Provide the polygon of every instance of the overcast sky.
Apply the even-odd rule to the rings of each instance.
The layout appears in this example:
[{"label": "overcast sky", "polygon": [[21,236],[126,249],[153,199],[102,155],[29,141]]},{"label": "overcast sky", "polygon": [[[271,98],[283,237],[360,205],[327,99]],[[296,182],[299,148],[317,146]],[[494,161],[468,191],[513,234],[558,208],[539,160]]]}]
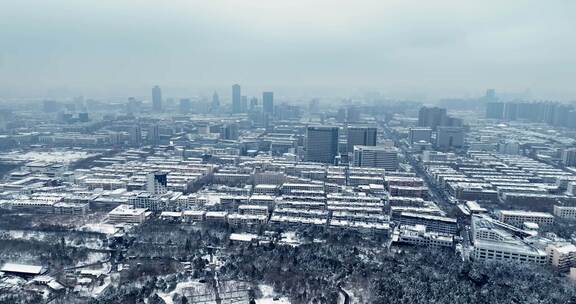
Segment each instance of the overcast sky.
[{"label": "overcast sky", "polygon": [[82,94],[89,96],[121,96],[148,94],[152,85],[159,84],[167,94],[193,94],[211,87],[227,88],[236,81],[254,95],[259,90],[309,90],[322,94],[369,90],[380,91],[394,97],[419,96],[430,98],[479,95],[488,87],[503,92],[522,92],[528,89],[538,98],[576,99],[576,0],[525,1],[505,0],[424,0],[420,1],[402,0],[349,1],[327,0],[209,0],[205,1],[183,0],[0,0],[0,97]]}]

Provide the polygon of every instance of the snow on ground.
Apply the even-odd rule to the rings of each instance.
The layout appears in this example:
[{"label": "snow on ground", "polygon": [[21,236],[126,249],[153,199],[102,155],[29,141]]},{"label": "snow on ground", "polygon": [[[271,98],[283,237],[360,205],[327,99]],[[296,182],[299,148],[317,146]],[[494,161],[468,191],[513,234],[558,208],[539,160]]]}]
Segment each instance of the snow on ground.
[{"label": "snow on ground", "polygon": [[89,231],[101,233],[111,235],[117,232],[118,229],[113,225],[109,224],[101,223],[91,223],[81,226],[79,230],[84,231]]},{"label": "snow on ground", "polygon": [[14,160],[29,161],[58,162],[62,162],[67,163],[76,161],[90,157],[96,155],[81,151],[31,151],[26,153],[16,152],[8,153],[3,155],[3,158],[9,158]]},{"label": "snow on ground", "polygon": [[80,266],[87,265],[103,261],[105,261],[109,258],[107,253],[97,252],[89,252],[86,259],[77,263],[76,266]]},{"label": "snow on ground", "polygon": [[296,246],[301,245],[302,243],[297,236],[295,232],[283,232],[281,235],[280,242],[286,244]]},{"label": "snow on ground", "polygon": [[58,240],[63,236],[67,245],[71,246],[88,248],[93,249],[101,249],[104,245],[103,241],[100,238],[94,237],[81,236],[83,238],[66,235],[60,232],[47,232],[43,231],[23,230],[0,230],[0,236],[5,236],[10,239],[19,240],[51,241]]},{"label": "snow on ground", "polygon": [[12,230],[6,231],[8,230],[2,230],[4,231],[0,231],[0,233],[7,233],[8,235],[11,239],[32,240],[36,240],[41,241],[46,239],[46,235],[44,232],[34,231]]},{"label": "snow on ground", "polygon": [[257,304],[290,304],[289,298],[285,297],[279,297],[274,291],[272,286],[263,284],[259,284],[258,287],[262,293],[262,297],[259,299],[255,300]]},{"label": "snow on ground", "polygon": [[177,284],[176,288],[172,291],[167,293],[163,293],[159,292],[157,293],[159,297],[161,297],[166,303],[167,304],[173,304],[173,296],[176,294],[181,294],[181,295],[185,292],[185,288],[186,289],[197,291],[197,293],[204,293],[200,291],[205,290],[207,286],[205,283],[201,283],[197,281],[189,281],[185,282],[181,282]]}]

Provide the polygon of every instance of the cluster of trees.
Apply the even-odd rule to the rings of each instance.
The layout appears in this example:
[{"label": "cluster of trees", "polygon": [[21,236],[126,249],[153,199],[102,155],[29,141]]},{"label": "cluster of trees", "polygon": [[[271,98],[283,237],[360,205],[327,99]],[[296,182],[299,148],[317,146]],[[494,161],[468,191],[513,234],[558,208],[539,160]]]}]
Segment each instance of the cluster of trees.
[{"label": "cluster of trees", "polygon": [[82,248],[68,247],[65,242],[64,238],[55,241],[46,241],[4,238],[0,237],[0,263],[2,260],[9,261],[18,261],[22,262],[27,261],[31,263],[41,264],[45,266],[52,266],[59,267],[67,265],[73,265],[78,262],[86,259],[88,255],[88,250]]},{"label": "cluster of trees", "polygon": [[195,227],[188,227],[183,225],[166,223],[161,221],[150,221],[140,226],[132,233],[136,239],[131,245],[128,251],[128,255],[136,256],[161,257],[171,257],[180,260],[191,260],[196,254],[206,253],[204,249],[207,246],[226,246],[229,234],[224,231],[200,229]]},{"label": "cluster of trees", "polygon": [[42,297],[35,293],[31,293],[20,290],[16,292],[12,289],[8,289],[0,288],[0,304],[4,304],[27,303],[42,303]]},{"label": "cluster of trees", "polygon": [[312,244],[298,247],[254,246],[245,246],[232,255],[222,270],[224,276],[235,279],[269,283],[279,292],[289,295],[294,303],[335,303],[339,284],[353,291],[355,300],[361,303],[545,303],[576,303],[576,290],[573,285],[569,285],[566,279],[541,266],[509,263],[462,263],[451,251],[419,248],[413,252],[391,255],[375,248],[370,249],[351,246],[330,246]]}]

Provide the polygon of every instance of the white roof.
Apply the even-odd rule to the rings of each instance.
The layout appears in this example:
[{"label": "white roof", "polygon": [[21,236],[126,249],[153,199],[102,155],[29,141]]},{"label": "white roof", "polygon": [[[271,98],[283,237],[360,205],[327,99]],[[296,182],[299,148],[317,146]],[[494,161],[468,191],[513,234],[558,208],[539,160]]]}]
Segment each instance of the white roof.
[{"label": "white roof", "polygon": [[22,264],[6,263],[0,270],[2,272],[12,272],[21,273],[36,274],[40,274],[42,271],[42,266],[28,265]]},{"label": "white roof", "polygon": [[254,234],[242,233],[232,233],[229,238],[230,240],[237,241],[244,241],[249,242],[257,238],[258,236]]}]

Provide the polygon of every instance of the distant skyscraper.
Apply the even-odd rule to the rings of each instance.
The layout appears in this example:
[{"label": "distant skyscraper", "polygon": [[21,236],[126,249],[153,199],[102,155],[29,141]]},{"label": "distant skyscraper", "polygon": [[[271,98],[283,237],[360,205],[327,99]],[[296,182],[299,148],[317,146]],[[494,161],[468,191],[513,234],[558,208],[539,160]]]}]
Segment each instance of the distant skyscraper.
[{"label": "distant skyscraper", "polygon": [[352,154],[354,146],[358,145],[365,146],[376,146],[377,130],[375,127],[349,127],[347,131],[348,131],[347,136],[347,152]]},{"label": "distant skyscraper", "polygon": [[436,144],[438,148],[445,149],[456,148],[460,148],[464,146],[464,132],[463,128],[457,127],[439,127],[437,134],[437,142]]},{"label": "distant skyscraper", "polygon": [[153,145],[157,145],[160,144],[160,137],[159,126],[158,124],[154,124],[152,125],[151,125],[147,135],[147,137],[149,144]]},{"label": "distant skyscraper", "polygon": [[161,88],[157,85],[152,88],[152,107],[155,112],[159,112],[162,111],[162,95]]},{"label": "distant skyscraper", "polygon": [[504,115],[504,103],[502,102],[490,102],[486,103],[486,118],[491,119],[503,119]]},{"label": "distant skyscraper", "polygon": [[242,111],[241,98],[242,100],[241,89],[240,85],[236,84],[235,83],[232,87],[232,112],[235,113],[241,113]]},{"label": "distant skyscraper", "polygon": [[497,99],[496,93],[495,89],[488,89],[486,92],[485,96],[485,100],[488,101],[496,101]]},{"label": "distant skyscraper", "polygon": [[310,101],[309,105],[309,109],[308,109],[311,114],[314,114],[319,112],[320,110],[320,101],[318,99],[314,99]]},{"label": "distant skyscraper", "polygon": [[340,108],[337,113],[336,116],[336,121],[342,123],[346,121],[346,109],[344,108]]},{"label": "distant skyscraper", "polygon": [[354,123],[359,122],[360,120],[360,108],[356,106],[351,106],[347,108],[347,114],[346,118],[347,122]]},{"label": "distant skyscraper", "polygon": [[182,99],[180,99],[180,102],[179,107],[180,113],[187,114],[185,113],[190,113],[192,109],[192,103],[190,99],[186,98]]},{"label": "distant skyscraper", "polygon": [[397,171],[399,163],[398,158],[398,149],[394,147],[372,146],[354,146],[353,155],[353,165],[357,167],[382,168],[391,171]]},{"label": "distant skyscraper", "polygon": [[335,159],[338,153],[338,135],[339,129],[338,127],[316,126],[311,126],[307,128],[306,141],[306,161],[334,164]]},{"label": "distant skyscraper", "polygon": [[439,126],[443,125],[444,121],[445,123],[447,114],[446,109],[442,108],[434,107],[422,107],[419,112],[418,126],[423,127],[429,127],[435,130]]},{"label": "distant skyscraper", "polygon": [[267,114],[273,114],[274,110],[274,96],[273,92],[263,92],[262,101],[263,99],[263,112]]},{"label": "distant skyscraper", "polygon": [[141,125],[135,125],[130,131],[130,144],[133,146],[137,146],[137,147],[141,146],[142,142],[142,130],[140,126]]},{"label": "distant skyscraper", "polygon": [[241,99],[241,112],[243,113],[247,112],[248,106],[248,97],[246,96],[242,96]]},{"label": "distant skyscraper", "polygon": [[256,97],[252,97],[250,100],[249,110],[252,112],[256,111],[258,107],[258,99]]},{"label": "distant skyscraper", "polygon": [[220,106],[220,102],[219,95],[215,92],[214,91],[212,98],[211,106],[210,110],[212,113],[216,113],[219,112]]},{"label": "distant skyscraper", "polygon": [[222,139],[229,140],[234,140],[238,139],[239,136],[238,127],[236,124],[227,124],[222,126],[220,135]]},{"label": "distant skyscraper", "polygon": [[43,111],[46,113],[52,113],[56,112],[60,110],[61,106],[57,101],[51,100],[44,100],[43,103]]},{"label": "distant skyscraper", "polygon": [[511,102],[504,104],[504,119],[511,121],[517,120],[518,116],[519,103],[509,103]]},{"label": "distant skyscraper", "polygon": [[78,120],[81,122],[88,122],[90,121],[89,114],[85,112],[80,112],[82,113],[78,113]]},{"label": "distant skyscraper", "polygon": [[432,129],[430,128],[410,128],[409,138],[410,144],[412,144],[420,141],[424,141],[430,143],[431,141],[432,133]]}]

